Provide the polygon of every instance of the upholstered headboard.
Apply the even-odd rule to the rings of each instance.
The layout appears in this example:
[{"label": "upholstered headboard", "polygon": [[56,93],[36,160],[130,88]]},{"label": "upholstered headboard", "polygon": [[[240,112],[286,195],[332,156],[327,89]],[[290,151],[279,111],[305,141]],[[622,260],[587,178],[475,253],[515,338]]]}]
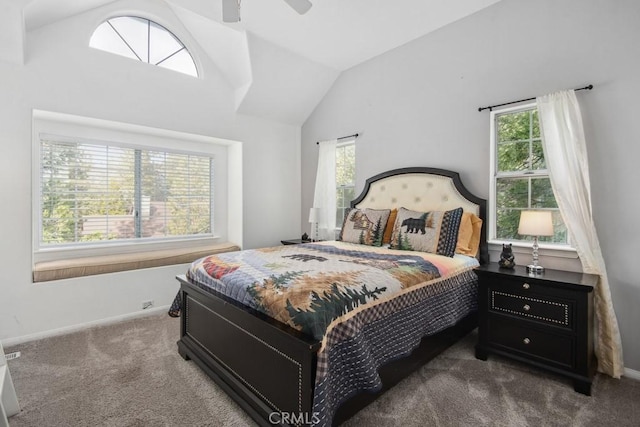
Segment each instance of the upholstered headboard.
[{"label": "upholstered headboard", "polygon": [[462,207],[464,211],[471,212],[479,216],[483,221],[479,256],[481,264],[488,263],[488,248],[486,240],[486,200],[475,196],[464,187],[457,172],[441,169],[421,167],[414,167],[391,170],[377,175],[366,180],[365,186],[361,194],[350,203],[352,208],[392,209],[403,207],[407,209],[424,212],[431,211],[449,210]]}]

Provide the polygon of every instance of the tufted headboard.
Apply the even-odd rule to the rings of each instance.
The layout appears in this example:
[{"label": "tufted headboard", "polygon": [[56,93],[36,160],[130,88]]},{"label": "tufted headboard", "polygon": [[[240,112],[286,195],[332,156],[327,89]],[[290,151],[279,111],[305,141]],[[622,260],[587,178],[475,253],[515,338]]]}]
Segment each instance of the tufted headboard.
[{"label": "tufted headboard", "polygon": [[475,196],[464,187],[457,172],[441,169],[422,167],[413,167],[391,170],[377,175],[366,180],[365,186],[361,194],[350,203],[352,208],[392,209],[403,207],[407,209],[424,212],[439,210],[449,210],[462,207],[464,211],[471,212],[479,216],[483,221],[479,257],[481,264],[488,263],[488,248],[486,240],[486,200]]}]

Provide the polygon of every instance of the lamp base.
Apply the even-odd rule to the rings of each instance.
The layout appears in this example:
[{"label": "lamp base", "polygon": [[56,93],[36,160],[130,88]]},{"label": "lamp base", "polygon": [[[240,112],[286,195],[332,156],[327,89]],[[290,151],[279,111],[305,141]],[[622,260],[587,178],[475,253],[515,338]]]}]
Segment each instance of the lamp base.
[{"label": "lamp base", "polygon": [[540,275],[544,274],[544,267],[539,265],[538,265],[531,264],[526,266],[527,273],[533,275]]}]

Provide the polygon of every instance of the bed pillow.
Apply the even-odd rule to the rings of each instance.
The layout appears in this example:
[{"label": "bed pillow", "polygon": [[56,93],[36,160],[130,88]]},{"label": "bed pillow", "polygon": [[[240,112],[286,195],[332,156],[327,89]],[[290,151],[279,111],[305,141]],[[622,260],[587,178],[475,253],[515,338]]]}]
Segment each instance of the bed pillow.
[{"label": "bed pillow", "polygon": [[452,257],[455,253],[458,237],[458,232],[463,212],[462,208],[446,211],[419,212],[400,208],[394,225],[390,247],[394,249],[421,251]]},{"label": "bed pillow", "polygon": [[345,224],[346,221],[350,213],[354,208],[347,207],[346,209],[345,207],[345,211],[342,223],[340,230],[336,239],[338,241],[342,241],[343,239],[343,232]]},{"label": "bed pillow", "polygon": [[340,234],[339,240],[346,242],[357,243],[372,246],[382,246],[384,232],[391,210],[359,209],[350,209],[345,215],[344,220]]},{"label": "bed pillow", "polygon": [[383,244],[389,244],[391,240],[393,228],[397,216],[398,210],[399,209],[393,209],[390,213],[385,229],[383,237]]},{"label": "bed pillow", "polygon": [[461,222],[458,235],[458,239],[455,252],[459,254],[476,257],[478,253],[483,220],[476,215],[470,212],[464,212],[462,216]]}]

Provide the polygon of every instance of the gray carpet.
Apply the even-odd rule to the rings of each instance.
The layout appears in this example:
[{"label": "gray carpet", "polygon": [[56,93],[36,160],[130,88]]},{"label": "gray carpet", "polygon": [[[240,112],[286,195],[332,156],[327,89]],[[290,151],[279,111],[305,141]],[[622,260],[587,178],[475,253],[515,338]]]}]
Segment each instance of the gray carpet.
[{"label": "gray carpet", "polygon": [[[185,362],[177,353],[176,341],[179,336],[179,320],[162,314],[6,348],[6,352],[21,351],[23,356],[8,362],[23,411],[10,419],[10,426],[241,426],[253,424],[244,412],[191,361]],[[385,394],[346,423],[347,426],[450,426],[479,425],[502,426],[640,426],[640,382],[628,379],[616,380],[599,375],[595,379],[591,398],[575,393],[568,380],[497,357],[490,357],[488,362],[477,361],[472,354],[476,337],[474,332]]]}]

